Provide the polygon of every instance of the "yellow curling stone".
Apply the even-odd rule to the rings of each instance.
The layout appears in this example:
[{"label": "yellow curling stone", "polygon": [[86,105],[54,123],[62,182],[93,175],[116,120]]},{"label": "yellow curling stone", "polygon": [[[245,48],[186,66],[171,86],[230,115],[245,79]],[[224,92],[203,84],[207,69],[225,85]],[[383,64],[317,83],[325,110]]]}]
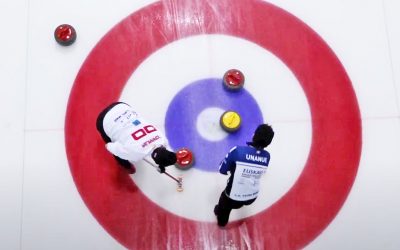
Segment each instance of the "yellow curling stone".
[{"label": "yellow curling stone", "polygon": [[240,115],[237,112],[230,110],[223,113],[220,118],[220,124],[223,130],[227,131],[228,132],[233,132],[237,131],[240,127],[241,123],[241,119]]}]

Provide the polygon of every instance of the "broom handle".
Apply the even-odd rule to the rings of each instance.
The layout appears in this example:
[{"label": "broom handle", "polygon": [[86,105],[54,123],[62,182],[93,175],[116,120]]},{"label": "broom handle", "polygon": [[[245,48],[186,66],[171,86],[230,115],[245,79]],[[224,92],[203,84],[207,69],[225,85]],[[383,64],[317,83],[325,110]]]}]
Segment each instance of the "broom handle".
[{"label": "broom handle", "polygon": [[[164,174],[165,174],[175,181],[179,184],[181,183],[180,180],[179,180],[170,174],[165,171]],[[145,161],[154,167],[158,169],[158,167],[152,162],[145,158],[143,160]]]}]

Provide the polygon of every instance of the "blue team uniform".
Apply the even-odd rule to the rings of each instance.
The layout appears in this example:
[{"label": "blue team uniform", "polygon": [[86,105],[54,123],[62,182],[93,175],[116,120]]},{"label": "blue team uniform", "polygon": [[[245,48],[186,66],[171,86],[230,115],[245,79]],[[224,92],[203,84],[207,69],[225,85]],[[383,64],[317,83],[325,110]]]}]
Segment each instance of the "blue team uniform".
[{"label": "blue team uniform", "polygon": [[232,148],[221,163],[219,168],[219,172],[226,175],[230,172],[226,187],[221,194],[218,203],[214,208],[214,213],[217,217],[218,225],[223,227],[228,223],[231,210],[240,208],[251,204],[256,200],[259,193],[261,176],[266,173],[270,160],[270,153],[264,149],[269,146],[274,136],[274,132],[271,126],[267,124],[259,124],[253,134],[251,142],[247,142],[247,146],[236,146]]},{"label": "blue team uniform", "polygon": [[257,149],[250,146],[237,146],[232,148],[221,163],[219,170],[221,174],[228,174],[230,171],[230,176],[224,193],[231,199],[237,201],[245,201],[254,199],[258,196],[260,177],[266,172],[270,159],[270,155],[268,151],[261,149]]}]

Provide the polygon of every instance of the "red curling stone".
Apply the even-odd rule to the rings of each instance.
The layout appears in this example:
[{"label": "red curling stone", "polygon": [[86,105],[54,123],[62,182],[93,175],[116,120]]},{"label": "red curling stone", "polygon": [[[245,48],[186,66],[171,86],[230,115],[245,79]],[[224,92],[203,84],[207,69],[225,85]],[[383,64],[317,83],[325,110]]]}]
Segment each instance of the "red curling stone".
[{"label": "red curling stone", "polygon": [[61,24],[55,29],[54,33],[54,37],[58,44],[62,45],[63,46],[68,46],[74,43],[77,37],[77,35],[75,30],[72,25],[66,24]]},{"label": "red curling stone", "polygon": [[177,159],[177,163],[176,161],[175,166],[179,169],[184,170],[188,169],[192,167],[194,163],[194,158],[193,154],[189,149],[185,148],[180,148],[176,153]]},{"label": "red curling stone", "polygon": [[224,74],[223,79],[223,83],[225,88],[232,91],[237,91],[243,88],[245,78],[242,72],[236,69],[230,69]]}]

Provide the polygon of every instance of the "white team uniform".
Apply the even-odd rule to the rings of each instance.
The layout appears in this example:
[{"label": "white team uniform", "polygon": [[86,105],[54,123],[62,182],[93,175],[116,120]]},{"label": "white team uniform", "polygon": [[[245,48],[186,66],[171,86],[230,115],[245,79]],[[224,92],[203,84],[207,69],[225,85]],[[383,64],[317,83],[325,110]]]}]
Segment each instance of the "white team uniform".
[{"label": "white team uniform", "polygon": [[161,145],[166,146],[167,144],[167,140],[160,130],[142,118],[128,105],[124,103],[119,103],[110,109],[104,117],[103,124],[104,131],[111,140],[111,142],[107,143],[106,147],[108,151],[122,159],[127,160],[133,163],[141,160],[145,157],[151,154],[152,150]]}]

